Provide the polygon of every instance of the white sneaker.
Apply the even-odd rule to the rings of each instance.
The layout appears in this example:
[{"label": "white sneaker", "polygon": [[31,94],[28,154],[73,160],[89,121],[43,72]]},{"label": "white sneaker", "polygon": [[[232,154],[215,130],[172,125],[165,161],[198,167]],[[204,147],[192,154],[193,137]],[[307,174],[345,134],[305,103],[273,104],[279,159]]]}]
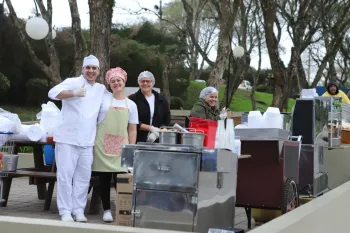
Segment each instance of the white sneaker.
[{"label": "white sneaker", "polygon": [[72,214],[63,214],[61,217],[61,221],[68,222],[74,222],[74,220],[71,215]]},{"label": "white sneaker", "polygon": [[79,213],[75,215],[74,218],[76,222],[87,222],[87,218],[85,217],[84,213]]},{"label": "white sneaker", "polygon": [[105,210],[107,211],[104,211],[103,217],[103,221],[106,222],[113,222],[113,218],[110,210]]}]

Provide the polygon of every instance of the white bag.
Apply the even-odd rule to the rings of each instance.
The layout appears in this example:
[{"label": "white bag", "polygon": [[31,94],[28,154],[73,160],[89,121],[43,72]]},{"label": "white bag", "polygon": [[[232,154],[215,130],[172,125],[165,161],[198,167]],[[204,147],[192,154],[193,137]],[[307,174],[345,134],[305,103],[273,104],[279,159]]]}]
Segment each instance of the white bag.
[{"label": "white bag", "polygon": [[60,116],[60,109],[52,102],[50,101],[46,104],[42,104],[42,111],[37,114],[36,116],[40,121],[40,127],[46,132],[54,130],[59,122]]},{"label": "white bag", "polygon": [[12,113],[2,109],[1,107],[0,110],[0,132],[5,133],[19,133],[19,132],[21,128],[21,122],[17,114]]}]

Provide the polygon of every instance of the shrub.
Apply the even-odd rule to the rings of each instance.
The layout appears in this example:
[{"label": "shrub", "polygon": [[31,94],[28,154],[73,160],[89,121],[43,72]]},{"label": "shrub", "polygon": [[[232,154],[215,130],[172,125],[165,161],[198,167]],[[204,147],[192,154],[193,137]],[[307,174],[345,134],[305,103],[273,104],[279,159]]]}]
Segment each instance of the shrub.
[{"label": "shrub", "polygon": [[271,91],[271,90],[268,86],[261,84],[263,85],[259,85],[256,87],[256,91],[259,92],[270,93]]},{"label": "shrub", "polygon": [[41,105],[42,103],[46,103],[48,100],[48,94],[49,88],[47,80],[43,79],[29,79],[26,84],[26,89],[28,98],[27,99],[27,104],[31,105],[32,106],[37,105]]},{"label": "shrub", "polygon": [[10,86],[10,82],[9,80],[5,75],[0,72],[0,99],[4,99],[7,94],[8,91],[11,85]]},{"label": "shrub", "polygon": [[172,96],[171,98],[170,105],[170,109],[179,109],[183,108],[184,104],[184,102],[181,98],[176,96]]}]

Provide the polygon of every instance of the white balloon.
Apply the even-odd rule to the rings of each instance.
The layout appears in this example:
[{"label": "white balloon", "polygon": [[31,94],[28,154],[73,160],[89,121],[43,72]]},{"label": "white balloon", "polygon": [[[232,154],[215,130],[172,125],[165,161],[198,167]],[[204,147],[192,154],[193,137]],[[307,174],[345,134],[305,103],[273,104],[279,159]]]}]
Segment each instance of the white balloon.
[{"label": "white balloon", "polygon": [[44,39],[47,35],[49,31],[49,26],[48,24],[43,18],[39,17],[33,17],[28,20],[26,24],[26,28],[25,28],[28,35],[30,37],[35,40],[39,40]]},{"label": "white balloon", "polygon": [[52,39],[55,39],[57,34],[55,29],[52,29]]},{"label": "white balloon", "polygon": [[244,48],[241,46],[237,46],[231,51],[233,52],[233,56],[238,58],[243,56],[245,51],[244,52]]}]

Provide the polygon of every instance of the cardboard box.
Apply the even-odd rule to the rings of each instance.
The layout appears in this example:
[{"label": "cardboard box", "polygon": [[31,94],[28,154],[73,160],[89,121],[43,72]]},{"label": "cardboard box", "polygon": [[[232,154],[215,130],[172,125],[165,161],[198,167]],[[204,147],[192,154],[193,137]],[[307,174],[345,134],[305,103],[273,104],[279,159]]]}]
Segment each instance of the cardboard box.
[{"label": "cardboard box", "polygon": [[133,175],[130,173],[126,174],[118,174],[117,177],[117,186],[116,191],[117,189],[116,206],[116,224],[122,226],[133,226],[133,216],[131,215],[132,207],[133,184]]}]

